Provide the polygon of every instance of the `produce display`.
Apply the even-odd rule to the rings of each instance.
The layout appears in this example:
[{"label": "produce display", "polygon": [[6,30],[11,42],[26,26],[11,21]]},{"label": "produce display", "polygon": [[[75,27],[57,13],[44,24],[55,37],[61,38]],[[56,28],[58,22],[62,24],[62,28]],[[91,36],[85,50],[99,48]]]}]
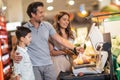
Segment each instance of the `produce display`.
[{"label": "produce display", "polygon": [[119,35],[112,37],[112,47],[111,49],[113,56],[114,68],[115,72],[114,70],[115,74],[116,72],[117,80],[120,80],[120,74],[119,76],[120,72],[120,35]]},{"label": "produce display", "polygon": [[113,55],[116,57],[117,57],[117,63],[120,64],[120,35],[116,36],[115,35],[112,39],[112,46],[111,50]]},{"label": "produce display", "polygon": [[96,62],[96,58],[97,54],[94,50],[92,46],[90,46],[86,48],[84,52],[85,53],[79,53],[79,54],[76,59],[73,60],[73,64],[79,65],[86,64],[95,64]]}]

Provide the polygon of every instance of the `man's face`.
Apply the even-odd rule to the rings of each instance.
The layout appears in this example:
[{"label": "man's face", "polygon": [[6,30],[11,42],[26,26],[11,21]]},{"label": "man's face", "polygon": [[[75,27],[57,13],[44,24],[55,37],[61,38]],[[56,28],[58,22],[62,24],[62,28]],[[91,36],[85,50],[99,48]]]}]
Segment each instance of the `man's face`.
[{"label": "man's face", "polygon": [[37,10],[36,14],[33,14],[33,17],[36,22],[41,22],[43,20],[44,16],[44,8],[41,6],[37,8]]}]

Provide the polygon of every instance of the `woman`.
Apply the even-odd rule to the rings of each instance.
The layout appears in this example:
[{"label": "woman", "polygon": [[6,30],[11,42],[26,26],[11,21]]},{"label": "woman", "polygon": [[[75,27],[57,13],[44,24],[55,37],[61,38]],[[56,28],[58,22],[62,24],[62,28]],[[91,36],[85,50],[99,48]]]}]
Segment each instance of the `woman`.
[{"label": "woman", "polygon": [[[52,57],[53,63],[55,67],[57,74],[58,75],[59,75],[60,71],[67,72],[65,71],[70,71],[71,69],[71,64],[70,64],[68,55],[67,54],[69,53],[66,53],[66,50],[69,50],[67,49],[63,46],[62,46],[55,41],[50,39],[49,45],[50,47],[50,52]],[[72,31],[71,32],[70,21],[70,15],[66,12],[58,12],[60,13],[56,15],[55,24],[54,22],[54,27],[59,35],[63,37],[64,39],[68,40],[73,43],[75,38]]]}]

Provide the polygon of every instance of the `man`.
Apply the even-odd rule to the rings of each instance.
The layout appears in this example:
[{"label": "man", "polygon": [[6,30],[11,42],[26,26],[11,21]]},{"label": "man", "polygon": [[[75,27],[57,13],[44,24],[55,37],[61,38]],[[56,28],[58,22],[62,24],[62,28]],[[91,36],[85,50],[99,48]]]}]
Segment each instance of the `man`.
[{"label": "man", "polygon": [[30,18],[29,22],[24,25],[24,26],[29,28],[32,32],[31,31],[32,36],[32,40],[31,43],[28,47],[28,52],[30,56],[33,66],[33,68],[35,76],[35,80],[56,80],[56,76],[53,65],[52,66],[52,62],[49,49],[48,42],[49,37],[53,38],[55,40],[59,43],[67,48],[71,49],[75,51],[77,50],[78,51],[82,49],[79,47],[75,48],[73,44],[69,43],[69,42],[58,35],[53,27],[50,23],[43,21],[44,15],[44,4],[41,2],[34,2],[30,4],[27,9],[27,13]]}]

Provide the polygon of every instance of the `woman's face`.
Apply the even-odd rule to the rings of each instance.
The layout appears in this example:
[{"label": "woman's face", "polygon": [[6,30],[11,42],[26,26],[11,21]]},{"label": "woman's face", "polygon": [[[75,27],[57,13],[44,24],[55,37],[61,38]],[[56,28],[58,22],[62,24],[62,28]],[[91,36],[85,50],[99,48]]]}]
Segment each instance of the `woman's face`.
[{"label": "woman's face", "polygon": [[63,15],[58,22],[61,27],[62,28],[66,29],[67,28],[70,21],[69,20],[69,16],[67,15]]}]

